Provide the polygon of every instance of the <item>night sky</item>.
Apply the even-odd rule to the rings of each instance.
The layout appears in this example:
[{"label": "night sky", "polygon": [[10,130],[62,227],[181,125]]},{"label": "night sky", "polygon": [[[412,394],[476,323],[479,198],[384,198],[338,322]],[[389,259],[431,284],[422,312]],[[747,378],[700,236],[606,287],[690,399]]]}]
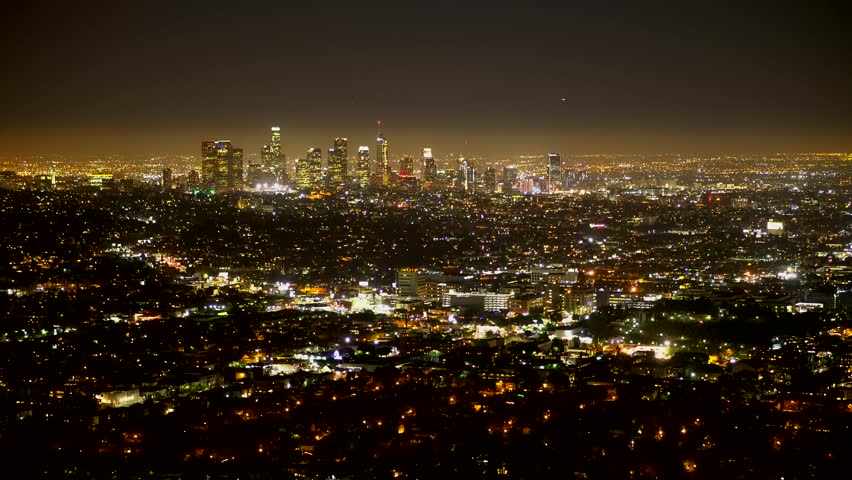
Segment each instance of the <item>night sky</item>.
[{"label": "night sky", "polygon": [[246,1],[99,2],[35,2],[5,10],[0,20],[3,70],[0,93],[0,156],[25,153],[96,154],[197,154],[203,138],[230,138],[249,153],[257,153],[271,125],[281,125],[285,150],[292,159],[311,146],[330,147],[334,136],[349,136],[352,151],[360,144],[375,145],[375,119],[383,119],[393,158],[430,144],[440,156],[452,151],[503,158],[522,153],[802,151],[851,151],[852,143],[852,19],[847,11],[826,4],[774,2],[464,2]]}]

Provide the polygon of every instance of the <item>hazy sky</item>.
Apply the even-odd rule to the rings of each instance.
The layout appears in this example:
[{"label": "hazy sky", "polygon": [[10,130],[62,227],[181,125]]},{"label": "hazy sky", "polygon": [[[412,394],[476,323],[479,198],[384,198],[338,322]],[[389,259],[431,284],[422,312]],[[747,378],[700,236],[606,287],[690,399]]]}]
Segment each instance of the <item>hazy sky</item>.
[{"label": "hazy sky", "polygon": [[383,119],[393,158],[430,144],[438,155],[459,150],[501,158],[525,152],[750,151],[852,151],[852,21],[848,10],[809,2],[657,2],[537,2],[202,1],[38,2],[5,10],[0,20],[3,70],[0,93],[0,155],[27,153],[99,154],[103,153],[196,154],[203,138],[229,138],[250,153],[257,153],[271,125],[281,125],[285,150],[292,159],[311,146],[330,147],[334,136],[348,136],[352,151],[360,144],[375,145],[375,119]]}]

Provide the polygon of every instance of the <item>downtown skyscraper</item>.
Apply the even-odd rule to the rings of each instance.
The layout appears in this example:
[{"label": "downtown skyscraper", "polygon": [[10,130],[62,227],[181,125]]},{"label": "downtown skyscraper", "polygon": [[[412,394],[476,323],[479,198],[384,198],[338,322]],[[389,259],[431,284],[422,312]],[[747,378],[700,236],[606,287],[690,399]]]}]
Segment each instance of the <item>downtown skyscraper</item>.
[{"label": "downtown skyscraper", "polygon": [[243,150],[239,148],[234,148],[229,140],[220,140],[214,141],[204,140],[201,145],[202,167],[202,181],[210,190],[234,191],[243,189]]},{"label": "downtown skyscraper", "polygon": [[319,186],[322,170],[322,150],[319,148],[312,148],[307,150],[307,157],[304,159],[298,159],[296,167],[296,186],[301,189],[309,189]]},{"label": "downtown skyscraper", "polygon": [[363,188],[366,188],[369,184],[371,171],[370,166],[370,151],[368,146],[359,146],[358,151],[356,171],[359,185]]},{"label": "downtown skyscraper", "polygon": [[547,156],[547,172],[548,188],[550,192],[563,189],[563,174],[561,154],[557,153],[549,153]]},{"label": "downtown skyscraper", "polygon": [[378,131],[377,135],[376,158],[376,173],[382,177],[382,185],[388,185],[390,177],[390,167],[388,153],[388,142],[382,131],[382,125],[380,119],[377,123]]},{"label": "downtown skyscraper", "polygon": [[329,149],[328,162],[328,175],[329,183],[336,188],[342,186],[349,182],[348,173],[348,139],[344,137],[339,137],[334,139],[334,147]]},{"label": "downtown skyscraper", "polygon": [[287,181],[287,174],[286,155],[283,153],[281,143],[281,131],[280,127],[271,127],[271,144],[262,146],[261,155],[262,165],[265,172],[272,177],[275,183],[284,185]]},{"label": "downtown skyscraper", "polygon": [[462,158],[456,173],[456,187],[468,193],[472,193],[474,191],[476,182],[476,170],[471,162]]},{"label": "downtown skyscraper", "polygon": [[422,172],[423,180],[428,183],[431,183],[435,181],[437,177],[437,166],[430,147],[423,147],[421,153]]},{"label": "downtown skyscraper", "polygon": [[504,191],[508,191],[514,188],[517,188],[517,184],[519,179],[519,174],[517,166],[514,165],[504,166],[502,180]]}]

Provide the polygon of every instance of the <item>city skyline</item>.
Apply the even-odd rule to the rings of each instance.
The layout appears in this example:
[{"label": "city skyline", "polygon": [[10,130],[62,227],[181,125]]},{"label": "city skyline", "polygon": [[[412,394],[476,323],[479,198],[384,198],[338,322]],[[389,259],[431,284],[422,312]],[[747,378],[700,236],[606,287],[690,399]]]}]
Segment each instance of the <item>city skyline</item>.
[{"label": "city skyline", "polygon": [[54,2],[8,6],[0,22],[0,225],[0,357],[0,478],[150,479],[155,478],[280,479],[561,478],[596,479],[835,478],[852,454],[852,123],[852,15],[835,4],[704,1],[524,2],[281,2]]},{"label": "city skyline", "polygon": [[[848,15],[840,7],[759,5],[705,7],[662,3],[599,6],[575,4],[518,8],[502,2],[488,3],[488,8],[390,5],[340,5],[293,7],[261,3],[249,8],[213,2],[200,9],[185,5],[54,6],[43,11],[20,5],[3,19],[4,62],[14,74],[4,77],[0,157],[27,154],[194,154],[197,141],[221,132],[248,149],[268,142],[263,129],[279,124],[285,147],[295,153],[340,135],[365,143],[379,118],[393,131],[394,152],[415,155],[424,144],[443,150],[499,158],[535,151],[594,153],[852,151],[852,97],[845,86],[852,82],[848,38],[842,28]],[[208,34],[229,18],[236,18],[229,35]],[[229,75],[208,75],[219,64],[228,64]],[[319,25],[323,35],[309,35]]]}]

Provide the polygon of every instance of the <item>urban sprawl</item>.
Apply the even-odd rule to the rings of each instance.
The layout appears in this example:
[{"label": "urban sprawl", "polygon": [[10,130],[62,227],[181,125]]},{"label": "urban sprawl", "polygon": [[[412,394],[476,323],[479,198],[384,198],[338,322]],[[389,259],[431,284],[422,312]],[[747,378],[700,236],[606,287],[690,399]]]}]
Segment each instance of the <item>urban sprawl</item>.
[{"label": "urban sprawl", "polygon": [[56,156],[0,158],[0,346],[7,361],[0,366],[0,446],[14,463],[0,469],[19,478],[498,478],[836,478],[852,451],[852,155],[839,153],[743,155],[583,155],[539,153],[502,159],[423,148],[408,155],[395,155],[380,123],[375,142],[356,147],[343,137],[288,159],[279,127],[248,156],[229,140],[201,141],[199,156],[71,159]]}]

